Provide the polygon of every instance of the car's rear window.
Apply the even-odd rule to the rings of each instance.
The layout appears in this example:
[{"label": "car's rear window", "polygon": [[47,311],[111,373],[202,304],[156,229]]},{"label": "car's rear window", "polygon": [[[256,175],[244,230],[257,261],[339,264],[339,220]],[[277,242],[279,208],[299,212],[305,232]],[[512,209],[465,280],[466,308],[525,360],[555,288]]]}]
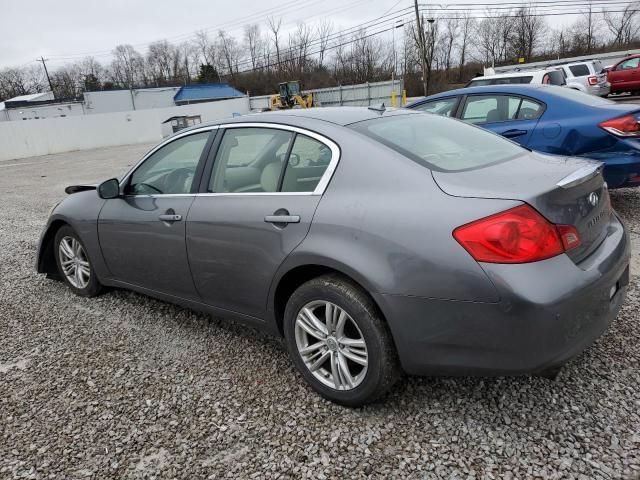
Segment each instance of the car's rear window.
[{"label": "car's rear window", "polygon": [[556,86],[549,86],[545,88],[551,89],[552,93],[556,96],[564,98],[589,106],[594,106],[616,104],[612,101],[595,95],[591,95],[574,89]]},{"label": "car's rear window", "polygon": [[426,167],[440,171],[451,172],[475,169],[509,160],[523,154],[525,150],[516,144],[486,130],[455,120],[428,113],[401,115],[370,120],[353,124],[350,127],[378,141]]},{"label": "car's rear window", "polygon": [[601,73],[603,72],[603,68],[602,64],[600,60],[594,60],[593,63],[593,67],[596,74]]}]

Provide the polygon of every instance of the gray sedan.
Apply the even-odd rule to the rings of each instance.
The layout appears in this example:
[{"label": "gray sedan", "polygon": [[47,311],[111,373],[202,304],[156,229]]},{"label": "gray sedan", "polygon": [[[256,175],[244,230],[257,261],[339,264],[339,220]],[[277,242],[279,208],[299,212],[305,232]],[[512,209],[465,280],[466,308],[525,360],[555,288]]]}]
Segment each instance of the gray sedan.
[{"label": "gray sedan", "polygon": [[252,115],[182,131],[155,147],[122,178],[108,180],[98,186],[80,185],[66,188],[70,195],[53,209],[39,244],[37,270],[64,281],[77,295],[95,296],[106,287],[126,288],[214,315],[231,318],[285,338],[294,364],[308,383],[324,397],[351,407],[372,401],[390,389],[402,372],[414,375],[554,373],[559,366],[591,344],[607,327],[623,304],[629,277],[630,246],[625,227],[612,209],[599,163],[533,153],[497,135],[458,121],[418,112],[377,108],[326,108]]}]

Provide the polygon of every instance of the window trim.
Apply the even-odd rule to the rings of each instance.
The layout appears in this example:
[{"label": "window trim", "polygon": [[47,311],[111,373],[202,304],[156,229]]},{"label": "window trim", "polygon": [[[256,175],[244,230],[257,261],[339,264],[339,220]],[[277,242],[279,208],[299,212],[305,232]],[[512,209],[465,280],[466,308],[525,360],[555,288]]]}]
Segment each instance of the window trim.
[{"label": "window trim", "polygon": [[[530,96],[524,95],[517,93],[495,92],[483,92],[481,93],[474,93],[465,95],[459,106],[458,119],[468,124],[479,126],[492,125],[497,125],[511,122],[534,121],[538,121],[546,111],[548,105],[543,101]],[[476,123],[466,122],[462,116],[464,111],[464,108],[469,97],[480,96],[490,96],[488,95],[516,97],[520,99],[520,103],[516,112],[516,117],[519,111],[523,99],[527,99],[542,106],[542,110],[536,119],[509,119],[496,122],[488,122]]]},{"label": "window trim", "polygon": [[424,110],[421,110],[417,107],[431,103],[445,100],[454,99],[455,102],[451,111],[451,115],[448,116],[448,118],[457,118],[456,115],[459,108],[461,99],[465,95],[447,95],[432,99],[428,99],[415,104],[411,108],[411,110],[416,110],[425,113],[440,115],[433,112],[429,112]]},{"label": "window trim", "polygon": [[[190,135],[207,132],[211,133],[219,128],[217,125],[211,126],[201,127],[172,135],[151,149],[119,180],[120,188],[120,195],[130,198],[133,197],[151,197],[155,198],[184,197],[194,196],[196,192],[176,194],[125,194],[125,188],[134,172],[149,158],[160,149],[173,142]],[[201,154],[198,164],[202,163],[203,155],[205,155],[205,164],[208,157],[210,148],[212,144],[212,139],[216,136],[209,138]],[[194,177],[193,184],[199,184],[200,179]],[[196,169],[196,177],[202,173],[200,169]]]},{"label": "window trim", "polygon": [[[312,131],[298,127],[282,124],[267,122],[239,122],[224,124],[218,126],[223,134],[225,129],[240,128],[268,128],[289,131],[293,133],[305,135],[323,144],[331,150],[331,159],[326,169],[315,188],[312,192],[209,192],[203,191],[203,186],[207,184],[209,179],[203,175],[199,190],[195,195],[200,197],[217,196],[270,196],[274,195],[287,196],[319,196],[323,195],[336,169],[340,159],[341,151],[338,145],[327,137]],[[208,161],[209,165],[206,166],[204,172],[208,172],[209,176],[213,174],[214,165],[221,142],[217,142],[216,148],[211,151]],[[222,134],[219,138],[223,138]]]}]

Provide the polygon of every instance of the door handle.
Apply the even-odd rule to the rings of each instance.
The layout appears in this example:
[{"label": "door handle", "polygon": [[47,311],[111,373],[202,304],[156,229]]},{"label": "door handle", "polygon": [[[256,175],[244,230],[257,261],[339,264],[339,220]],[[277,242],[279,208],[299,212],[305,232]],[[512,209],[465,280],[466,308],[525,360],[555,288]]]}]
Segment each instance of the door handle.
[{"label": "door handle", "polygon": [[527,130],[514,129],[510,129],[505,131],[501,133],[501,135],[507,138],[512,138],[524,135],[527,133]]},{"label": "door handle", "polygon": [[161,221],[166,222],[172,222],[181,221],[182,219],[182,215],[176,214],[161,214],[163,215],[159,215],[158,219]]},{"label": "door handle", "polygon": [[264,222],[277,224],[300,223],[300,216],[296,215],[268,215],[264,217]]}]

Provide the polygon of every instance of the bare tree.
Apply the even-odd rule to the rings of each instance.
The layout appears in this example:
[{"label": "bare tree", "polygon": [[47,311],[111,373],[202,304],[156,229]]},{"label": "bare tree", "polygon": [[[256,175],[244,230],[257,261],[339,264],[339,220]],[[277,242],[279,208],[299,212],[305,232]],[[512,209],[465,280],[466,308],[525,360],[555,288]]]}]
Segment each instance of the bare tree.
[{"label": "bare tree", "polygon": [[640,2],[634,2],[627,5],[621,13],[614,13],[608,10],[603,10],[603,20],[613,37],[613,45],[622,46],[627,46],[634,40],[638,33],[640,26],[638,22],[638,11],[640,8]]},{"label": "bare tree", "polygon": [[199,62],[203,65],[208,65],[215,66],[218,62],[218,57],[215,43],[211,41],[206,31],[202,30],[195,33],[194,46],[198,53]]},{"label": "bare tree", "polygon": [[112,52],[114,58],[111,64],[113,78],[116,83],[126,88],[133,88],[143,75],[144,61],[141,55],[130,45],[118,45]]},{"label": "bare tree", "polygon": [[451,64],[451,58],[454,44],[459,34],[458,30],[459,30],[460,23],[458,19],[454,17],[445,20],[445,25],[443,39],[444,40],[443,45],[444,46],[443,50],[444,56],[443,54],[444,67],[447,73],[449,71]]},{"label": "bare tree", "polygon": [[308,61],[309,48],[312,36],[312,30],[308,25],[302,22],[298,22],[295,32],[289,35],[289,47],[286,54],[289,66],[289,74],[298,76],[300,77],[305,72]]},{"label": "bare tree", "polygon": [[268,25],[273,37],[272,39],[276,52],[276,60],[277,70],[280,71],[281,69],[281,60],[280,51],[279,34],[282,24],[282,20],[280,17],[277,21],[271,16],[268,20]]},{"label": "bare tree", "polygon": [[469,44],[469,38],[476,27],[475,19],[468,13],[464,13],[460,26],[459,43],[460,56],[458,74],[458,81],[462,81],[463,68],[467,59],[466,57]]},{"label": "bare tree", "polygon": [[519,57],[524,57],[526,61],[530,61],[536,48],[538,47],[544,34],[547,30],[547,26],[543,17],[536,15],[535,11],[528,7],[522,7],[517,11],[514,23],[512,29],[514,33],[512,43],[513,48]]},{"label": "bare tree", "polygon": [[322,68],[324,61],[326,52],[331,34],[333,32],[334,26],[332,22],[325,18],[317,25],[316,30],[317,37],[319,44],[319,48],[318,67]]},{"label": "bare tree", "polygon": [[239,62],[240,52],[236,39],[221,29],[218,34],[218,46],[221,56],[222,65],[226,70],[233,79],[238,69],[237,67]]},{"label": "bare tree", "polygon": [[261,34],[259,26],[255,23],[250,25],[245,25],[244,30],[244,48],[248,53],[253,71],[257,68],[261,50]]},{"label": "bare tree", "polygon": [[40,92],[45,88],[45,82],[40,66],[33,65],[28,67],[18,68],[6,68],[0,71],[0,101],[23,95]]}]

